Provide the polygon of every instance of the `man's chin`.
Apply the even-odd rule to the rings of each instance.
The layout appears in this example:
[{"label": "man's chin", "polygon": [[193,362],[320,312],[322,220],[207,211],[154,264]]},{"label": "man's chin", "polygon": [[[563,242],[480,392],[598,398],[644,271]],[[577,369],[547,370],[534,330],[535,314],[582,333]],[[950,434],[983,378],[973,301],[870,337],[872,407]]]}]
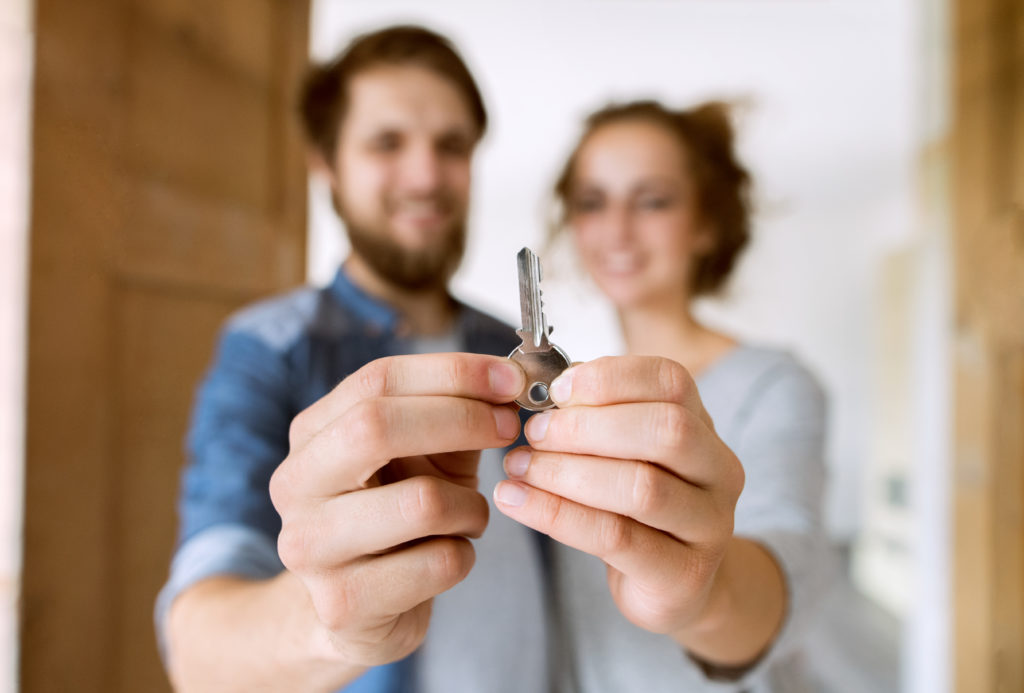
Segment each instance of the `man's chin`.
[{"label": "man's chin", "polygon": [[437,216],[407,216],[390,219],[390,224],[393,237],[412,244],[421,243],[428,245],[436,243],[451,233],[457,233],[457,225],[450,215]]},{"label": "man's chin", "polygon": [[353,250],[360,255],[379,277],[397,288],[408,290],[423,290],[444,288],[459,264],[464,251],[465,239],[464,227],[457,226],[439,230],[433,238],[424,238],[424,234],[415,234],[412,239],[398,233],[389,238],[376,232],[371,232],[349,225],[348,230]]}]

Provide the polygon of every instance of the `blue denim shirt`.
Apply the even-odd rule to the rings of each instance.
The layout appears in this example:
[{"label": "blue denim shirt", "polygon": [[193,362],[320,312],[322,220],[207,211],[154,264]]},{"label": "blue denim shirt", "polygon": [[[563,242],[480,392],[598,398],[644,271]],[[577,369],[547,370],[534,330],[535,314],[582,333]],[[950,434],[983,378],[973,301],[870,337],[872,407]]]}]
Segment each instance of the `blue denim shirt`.
[{"label": "blue denim shirt", "polygon": [[[157,632],[163,646],[164,620],[172,599],[197,581],[220,573],[256,578],[272,577],[283,569],[276,554],[276,540],[282,524],[270,500],[268,488],[271,475],[288,453],[288,430],[293,417],[332,390],[345,377],[376,358],[410,352],[410,342],[396,334],[400,318],[395,310],[356,287],[340,269],[332,283],[323,289],[305,288],[256,304],[235,314],[223,329],[213,363],[199,388],[187,440],[188,456],[179,503],[180,527],[170,577],[156,603]],[[455,336],[464,351],[507,355],[518,342],[513,328],[460,303]],[[408,689],[410,660],[374,669],[349,686],[346,691],[398,691]]]}]

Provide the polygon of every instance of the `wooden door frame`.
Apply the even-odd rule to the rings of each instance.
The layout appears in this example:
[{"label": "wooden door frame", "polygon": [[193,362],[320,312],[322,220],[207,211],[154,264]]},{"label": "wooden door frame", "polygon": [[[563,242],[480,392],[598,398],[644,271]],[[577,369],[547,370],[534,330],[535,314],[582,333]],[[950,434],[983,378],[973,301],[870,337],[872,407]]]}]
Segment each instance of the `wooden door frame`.
[{"label": "wooden door frame", "polygon": [[1024,448],[1024,8],[1018,0],[956,0],[953,4],[953,180],[955,291],[955,458],[952,481],[954,526],[953,590],[955,690],[962,693],[1024,690]]},{"label": "wooden door frame", "polygon": [[[36,0],[36,59],[33,91],[25,476],[25,512],[20,645],[20,677],[23,692],[65,690],[111,693],[169,687],[158,666],[151,614],[158,570],[165,574],[173,540],[173,480],[151,502],[127,447],[144,448],[148,441],[126,435],[122,421],[185,421],[187,414],[180,391],[192,388],[201,366],[163,378],[128,382],[126,360],[141,372],[168,350],[139,353],[157,341],[139,322],[150,304],[179,306],[210,299],[201,324],[183,324],[177,351],[209,351],[218,320],[236,305],[304,281],[306,186],[302,146],[294,119],[295,88],[307,61],[308,0],[219,0],[192,4],[159,0]],[[258,116],[260,133],[279,131],[252,160],[271,163],[255,192],[229,199],[209,184],[232,180],[223,170],[240,164],[228,156],[249,153],[234,140],[218,148],[215,135],[233,136],[225,121],[244,129]],[[238,19],[258,12],[269,57],[252,51]],[[181,441],[161,446],[161,477],[176,477],[181,463]],[[161,386],[176,377],[173,411],[160,410]],[[130,409],[141,391],[158,415]],[[159,537],[135,529],[141,517],[164,530]],[[218,98],[234,87],[250,100]],[[175,147],[187,143],[193,158],[176,157]],[[216,233],[218,258],[206,251]],[[146,57],[145,75],[131,59]],[[161,114],[160,125],[153,125],[144,114]],[[250,233],[249,219],[261,223],[258,233]],[[238,172],[259,180],[261,170]],[[139,40],[140,27],[153,45]]]}]

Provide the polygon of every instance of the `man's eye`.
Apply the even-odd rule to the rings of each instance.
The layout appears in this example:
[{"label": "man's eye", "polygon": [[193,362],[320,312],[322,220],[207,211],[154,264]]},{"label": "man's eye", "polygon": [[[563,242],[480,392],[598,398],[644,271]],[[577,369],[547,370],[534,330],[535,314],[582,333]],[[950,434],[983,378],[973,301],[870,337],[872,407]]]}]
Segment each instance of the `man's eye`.
[{"label": "man's eye", "polygon": [[471,145],[464,137],[448,137],[441,140],[438,144],[438,150],[442,153],[455,156],[468,156],[471,150]]},{"label": "man's eye", "polygon": [[377,136],[372,139],[370,143],[372,150],[380,152],[388,152],[395,151],[399,148],[401,141],[398,135],[391,133],[386,133]]}]

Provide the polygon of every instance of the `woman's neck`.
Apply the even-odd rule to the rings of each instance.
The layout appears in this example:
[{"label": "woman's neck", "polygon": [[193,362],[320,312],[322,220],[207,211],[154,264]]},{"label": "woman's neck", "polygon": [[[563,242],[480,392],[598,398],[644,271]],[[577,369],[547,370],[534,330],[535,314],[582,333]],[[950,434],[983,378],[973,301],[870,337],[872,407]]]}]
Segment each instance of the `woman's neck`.
[{"label": "woman's neck", "polygon": [[700,324],[693,316],[689,301],[685,299],[668,303],[637,306],[619,310],[618,317],[628,353],[636,355],[653,355],[666,357],[680,363],[694,375],[698,374],[736,345],[735,341],[727,336],[713,331]]}]

